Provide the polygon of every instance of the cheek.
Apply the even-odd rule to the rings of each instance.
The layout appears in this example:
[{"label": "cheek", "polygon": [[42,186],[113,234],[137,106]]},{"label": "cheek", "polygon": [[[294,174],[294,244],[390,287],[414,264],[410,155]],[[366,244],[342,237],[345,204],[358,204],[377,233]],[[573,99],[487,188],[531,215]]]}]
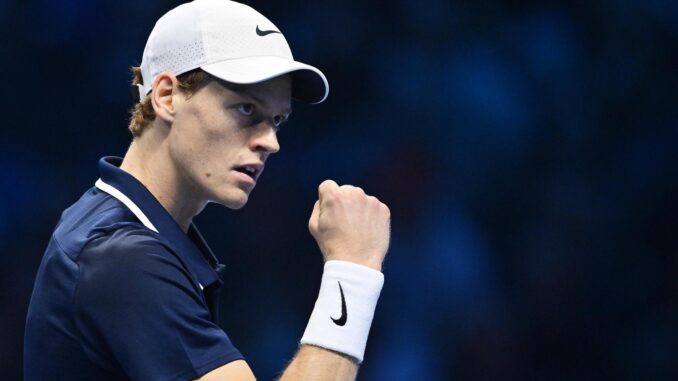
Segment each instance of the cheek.
[{"label": "cheek", "polygon": [[242,148],[241,144],[246,137],[244,135],[245,131],[237,126],[234,121],[223,110],[217,111],[195,107],[186,110],[182,117],[175,120],[176,131],[172,131],[171,148],[173,155],[183,168],[187,177],[191,178],[196,182],[208,187],[217,183],[222,183],[233,165],[237,164],[236,160]]},{"label": "cheek", "polygon": [[231,163],[237,155],[237,143],[240,138],[237,133],[221,126],[221,128],[205,128],[199,139],[200,139],[197,155],[203,159],[203,163],[207,165],[217,167],[209,169],[218,172],[219,168],[229,167],[235,163]]},{"label": "cheek", "polygon": [[196,123],[189,119],[177,119],[173,125],[169,137],[169,150],[176,167],[182,172],[184,177],[190,178],[194,181],[200,181],[200,173],[205,171],[203,168],[207,167],[209,156],[209,141]]}]

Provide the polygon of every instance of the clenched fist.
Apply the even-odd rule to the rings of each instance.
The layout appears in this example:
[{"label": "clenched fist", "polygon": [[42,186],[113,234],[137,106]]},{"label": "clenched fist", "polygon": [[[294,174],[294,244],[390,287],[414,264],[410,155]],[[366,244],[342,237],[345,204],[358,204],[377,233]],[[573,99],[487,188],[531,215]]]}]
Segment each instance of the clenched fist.
[{"label": "clenched fist", "polygon": [[367,195],[361,188],[348,185],[339,186],[333,180],[326,180],[319,185],[319,198],[316,202],[309,221],[309,230],[317,242],[325,260],[344,260],[367,266],[379,271],[389,246],[390,236],[390,209],[375,197]]}]

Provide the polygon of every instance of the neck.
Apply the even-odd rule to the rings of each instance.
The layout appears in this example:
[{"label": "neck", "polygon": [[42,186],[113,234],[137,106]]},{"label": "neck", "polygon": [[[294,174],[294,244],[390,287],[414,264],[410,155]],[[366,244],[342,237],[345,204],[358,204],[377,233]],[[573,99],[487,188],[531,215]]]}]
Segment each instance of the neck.
[{"label": "neck", "polygon": [[172,161],[163,139],[158,136],[159,130],[164,130],[159,126],[149,126],[140,137],[134,139],[127,152],[120,167],[141,182],[161,204],[177,223],[183,231],[187,232],[194,216],[200,213],[207,202],[195,196],[200,194],[191,187],[189,181],[183,177]]}]

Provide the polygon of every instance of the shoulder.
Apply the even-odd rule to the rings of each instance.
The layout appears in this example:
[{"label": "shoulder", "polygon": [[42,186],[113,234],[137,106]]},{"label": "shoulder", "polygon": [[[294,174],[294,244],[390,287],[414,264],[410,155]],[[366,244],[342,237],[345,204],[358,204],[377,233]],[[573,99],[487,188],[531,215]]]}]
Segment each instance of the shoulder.
[{"label": "shoulder", "polygon": [[139,224],[127,224],[105,232],[91,239],[82,249],[78,257],[78,262],[80,269],[80,282],[101,284],[113,280],[125,280],[129,283],[136,284],[143,282],[149,283],[157,279],[157,275],[163,275],[163,278],[177,278],[192,283],[192,276],[176,254],[169,243],[163,237]]},{"label": "shoulder", "polygon": [[124,205],[116,199],[96,188],[91,188],[82,195],[80,199],[64,211],[55,229],[53,236],[60,246],[72,259],[76,260],[81,251],[90,246],[92,240],[107,240],[111,238],[115,238],[114,234],[119,231],[123,233],[137,233],[142,236],[147,229],[141,224],[133,213]]},{"label": "shoulder", "polygon": [[99,256],[106,257],[100,259],[109,259],[121,256],[131,256],[138,253],[161,253],[172,252],[171,245],[160,235],[150,230],[139,223],[121,223],[111,228],[104,229],[99,229],[82,248],[80,257],[95,256]]}]

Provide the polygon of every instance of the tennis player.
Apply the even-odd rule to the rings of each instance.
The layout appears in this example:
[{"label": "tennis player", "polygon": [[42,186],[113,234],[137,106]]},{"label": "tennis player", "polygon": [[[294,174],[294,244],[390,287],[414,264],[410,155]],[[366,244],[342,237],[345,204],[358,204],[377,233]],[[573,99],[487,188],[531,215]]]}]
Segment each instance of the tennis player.
[{"label": "tennis player", "polygon": [[[140,68],[135,68],[133,82],[139,97],[129,125],[134,138],[124,158],[104,157],[99,162],[100,179],[76,203],[64,211],[51,238],[38,271],[27,317],[24,374],[26,380],[254,380],[254,374],[241,354],[219,326],[216,314],[222,267],[191,221],[211,201],[235,210],[244,206],[262,173],[268,157],[280,149],[276,133],[291,113],[291,99],[320,104],[328,95],[328,81],[318,69],[294,60],[284,36],[269,20],[248,6],[225,0],[199,0],[176,7],[158,20],[147,41]],[[318,186],[319,197],[309,218],[309,229],[326,260],[319,295],[296,354],[282,374],[280,380],[353,380],[362,361],[372,318],[383,283],[381,265],[389,246],[390,212],[384,204],[357,187],[326,181]]]}]

